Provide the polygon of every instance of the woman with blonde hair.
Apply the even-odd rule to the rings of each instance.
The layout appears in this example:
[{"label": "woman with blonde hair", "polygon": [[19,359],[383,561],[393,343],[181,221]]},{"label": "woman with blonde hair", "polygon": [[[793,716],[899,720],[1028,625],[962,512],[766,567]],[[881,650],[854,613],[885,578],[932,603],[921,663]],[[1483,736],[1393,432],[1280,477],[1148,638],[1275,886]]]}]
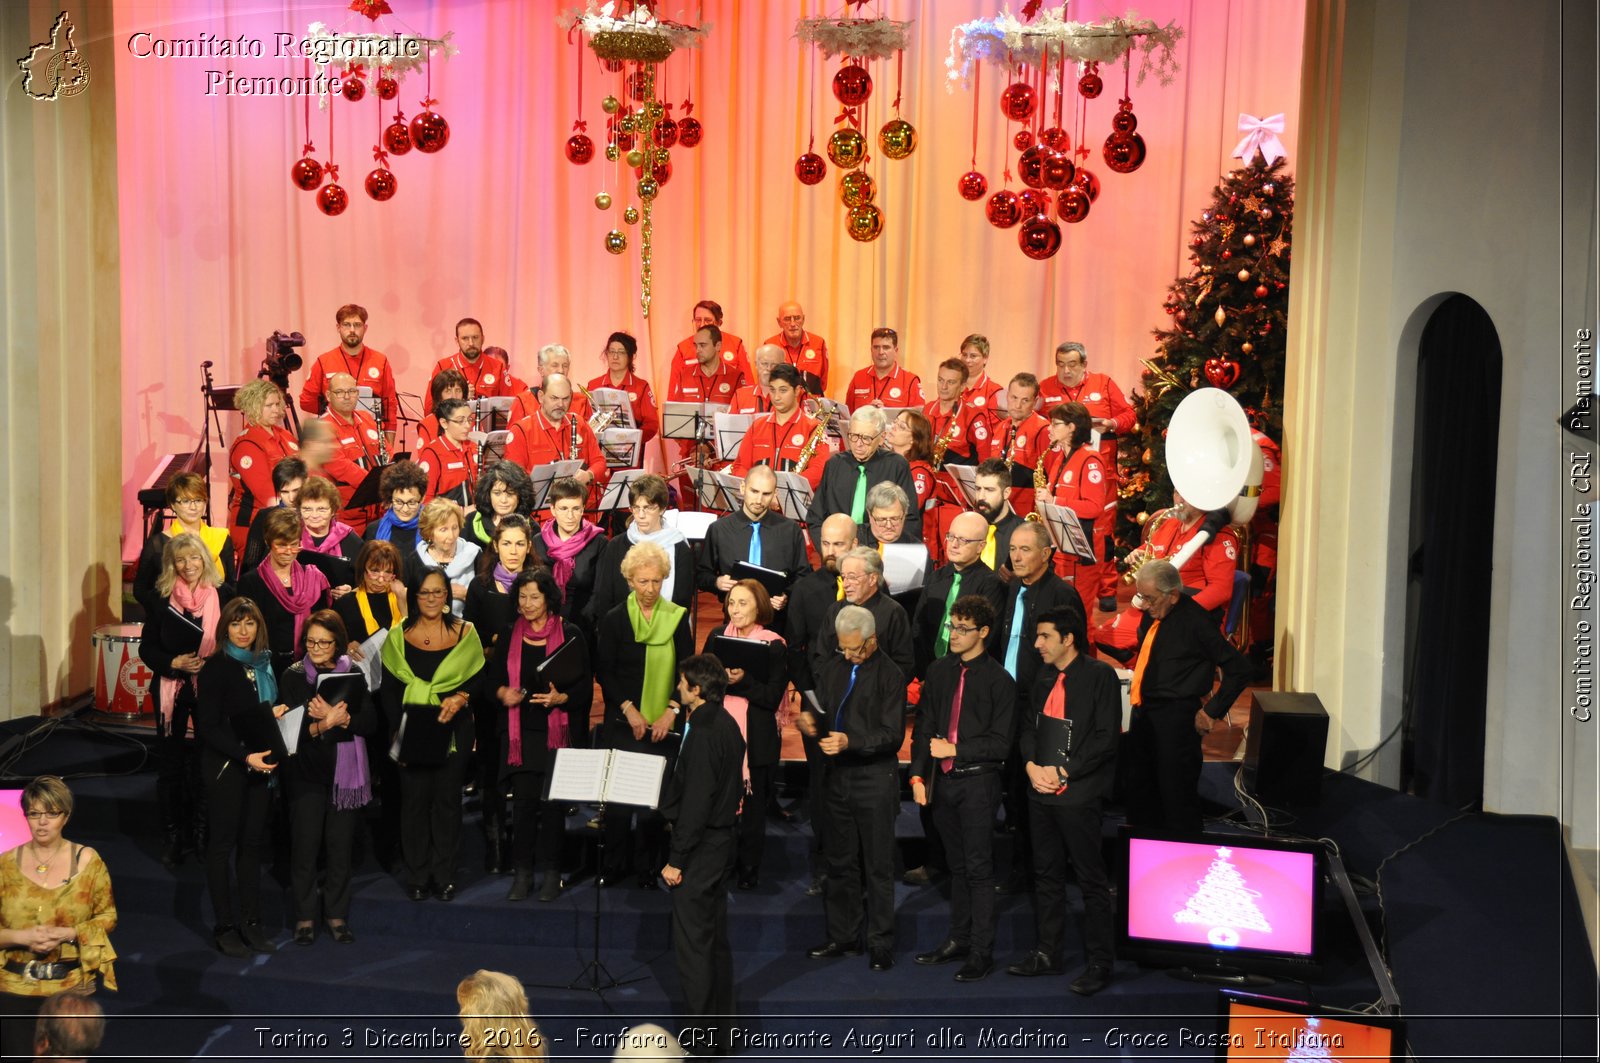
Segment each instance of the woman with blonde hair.
[{"label": "woman with blonde hair", "polygon": [[298,441],[284,425],[286,399],[283,390],[270,380],[258,379],[243,385],[234,397],[235,408],[244,415],[245,428],[231,443],[228,457],[229,479],[229,531],[236,550],[242,551],[255,512],[270,505],[275,497],[272,472],[279,459],[298,454]]},{"label": "woman with blonde hair", "polygon": [[509,1059],[544,1060],[548,1058],[544,1037],[537,1024],[528,1014],[528,1001],[524,988],[518,979],[508,974],[480,969],[460,982],[456,992],[463,1029],[465,1059]]},{"label": "woman with blonde hair", "polygon": [[447,498],[433,498],[424,505],[419,521],[417,552],[421,568],[439,568],[447,576],[451,590],[450,608],[456,617],[462,617],[468,588],[474,578],[480,549],[461,534],[465,521],[462,507]]}]

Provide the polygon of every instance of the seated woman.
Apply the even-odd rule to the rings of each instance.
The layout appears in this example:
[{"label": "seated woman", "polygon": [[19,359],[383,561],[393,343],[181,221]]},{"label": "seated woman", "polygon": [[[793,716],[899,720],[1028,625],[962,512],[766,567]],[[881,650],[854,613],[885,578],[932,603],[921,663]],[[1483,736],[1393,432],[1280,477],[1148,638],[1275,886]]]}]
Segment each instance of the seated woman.
[{"label": "seated woman", "polygon": [[[342,650],[349,642],[344,624],[332,609],[313,614],[305,626],[301,658],[283,674],[280,699],[291,708],[305,706],[297,749],[282,770],[287,796],[291,840],[290,879],[295,918],[294,941],[303,946],[314,943],[319,909],[316,878],[319,855],[325,867],[319,912],[335,942],[346,944],[356,940],[348,924],[353,844],[362,809],[372,798],[372,781],[365,738],[375,731],[377,711],[367,693],[366,684]],[[342,696],[323,696],[337,683]],[[328,680],[328,676],[350,676],[346,679]]]},{"label": "seated woman", "polygon": [[[502,792],[509,781],[512,791],[512,863],[516,874],[506,899],[519,902],[528,896],[536,872],[543,874],[538,896],[541,902],[558,898],[561,887],[559,860],[565,822],[564,802],[539,799],[556,750],[568,747],[577,716],[585,727],[593,697],[593,673],[585,640],[576,625],[559,619],[560,593],[549,571],[538,567],[518,574],[512,585],[511,597],[517,604],[517,617],[490,666],[484,690],[493,694],[491,711],[496,739],[498,776],[489,789]],[[562,684],[538,679],[538,667],[558,652],[574,655]]]},{"label": "seated woman", "polygon": [[482,472],[477,484],[474,500],[475,510],[467,523],[465,537],[482,550],[488,550],[501,521],[507,516],[518,515],[531,522],[534,501],[533,486],[526,471],[516,463],[502,460]]},{"label": "seated woman", "polygon": [[[1093,523],[1100,515],[1115,488],[1112,470],[1105,470],[1098,448],[1091,443],[1091,416],[1083,404],[1072,402],[1059,404],[1049,411],[1049,450],[1043,460],[1047,488],[1036,493],[1035,505],[1049,502],[1064,507],[1077,516],[1090,543],[1094,542]],[[1093,616],[1102,572],[1102,562],[1086,563],[1064,551],[1056,550],[1054,557],[1054,572],[1077,589],[1087,616]]]},{"label": "seated woman", "polygon": [[571,478],[561,478],[552,484],[549,494],[551,517],[534,540],[534,549],[540,561],[552,570],[563,598],[562,617],[582,623],[582,608],[591,595],[596,579],[598,560],[606,545],[605,536],[599,527],[583,518],[587,489]]},{"label": "seated woman", "polygon": [[268,547],[267,557],[259,566],[241,577],[237,593],[252,600],[264,618],[264,634],[271,649],[275,672],[280,675],[294,659],[298,652],[304,624],[311,613],[329,605],[329,583],[319,569],[299,563],[303,526],[297,509],[280,508],[270,513],[262,530]]},{"label": "seated woman", "polygon": [[665,551],[669,560],[669,570],[661,590],[662,598],[692,610],[695,599],[695,556],[693,546],[678,528],[664,525],[663,519],[669,504],[669,487],[662,477],[652,474],[630,482],[630,520],[624,533],[608,541],[597,563],[593,593],[586,612],[590,629],[615,606],[625,599],[630,590],[621,572],[622,561],[632,546],[642,542],[653,542]]},{"label": "seated woman", "polygon": [[166,504],[175,517],[163,530],[157,530],[147,539],[141,552],[133,585],[133,597],[144,607],[146,619],[153,617],[165,607],[165,596],[155,588],[162,569],[163,551],[170,538],[182,533],[189,533],[199,538],[215,561],[220,575],[220,582],[231,586],[237,581],[236,554],[226,529],[209,526],[204,520],[209,491],[205,478],[194,472],[185,472],[173,477],[166,489]]},{"label": "seated woman", "polygon": [[220,574],[207,544],[186,531],[167,540],[154,588],[164,606],[149,612],[143,626],[138,656],[157,676],[158,802],[167,843],[162,862],[174,868],[197,842],[203,848],[205,820],[197,750],[189,735],[196,699],[196,675],[216,649],[215,634],[222,605],[233,596],[233,588],[220,584]]},{"label": "seated woman", "polygon": [[725,601],[726,624],[709,632],[701,652],[715,654],[714,640],[718,636],[759,641],[768,644],[763,667],[755,671],[729,667],[725,708],[741,723],[746,742],[746,776],[749,788],[738,819],[736,867],[738,889],[749,890],[756,888],[765,844],[765,816],[774,789],[781,745],[778,718],[788,688],[785,641],[768,627],[774,615],[769,594],[759,581],[748,579],[735,582]]},{"label": "seated woman", "polygon": [[354,582],[353,562],[363,543],[359,535],[349,526],[335,517],[343,505],[340,491],[332,481],[320,476],[310,476],[296,499],[302,523],[302,550],[299,561],[317,567],[329,581],[331,598],[336,600],[349,593]]},{"label": "seated woman", "polygon": [[59,777],[40,775],[23,788],[22,807],[29,832],[24,842],[0,855],[0,949],[4,949],[4,966],[0,970],[0,1051],[8,1058],[34,1058],[34,1019],[45,1001],[64,992],[92,993],[101,981],[108,989],[117,990],[110,934],[118,922],[108,869],[94,849],[67,841],[64,832],[73,810],[73,793]]},{"label": "seated woman", "polygon": [[642,445],[647,446],[659,431],[659,416],[651,386],[647,379],[635,375],[635,364],[638,347],[637,341],[631,334],[621,331],[610,334],[604,352],[608,372],[587,382],[588,390],[604,387],[621,390],[628,394],[637,426],[642,432]]},{"label": "seated woman", "polygon": [[412,582],[409,570],[416,553],[421,506],[427,483],[426,473],[413,462],[406,460],[389,465],[380,475],[380,499],[385,508],[381,519],[369,524],[362,537],[368,541],[390,541],[399,551],[407,567],[395,574],[408,584]]},{"label": "seated woman", "polygon": [[265,518],[274,508],[285,507],[293,508],[297,506],[298,496],[308,475],[306,464],[297,455],[280,459],[274,466],[272,472],[272,482],[277,493],[278,505],[259,510],[251,523],[237,571],[241,573],[255,569],[267,555],[263,532]]},{"label": "seated woman", "polygon": [[[252,749],[241,739],[237,726],[243,715],[280,717],[288,710],[279,697],[263,613],[249,597],[234,598],[222,608],[214,638],[221,651],[211,656],[199,674],[195,729],[201,745],[201,772],[205,784],[209,830],[205,857],[207,881],[214,914],[213,943],[224,954],[241,959],[253,951],[267,953],[275,950],[261,922],[261,857],[270,800],[269,777],[279,767],[270,748]],[[236,888],[230,870],[237,874]]]},{"label": "seated woman", "polygon": [[427,569],[411,588],[406,617],[400,631],[387,638],[382,654],[383,675],[378,694],[390,733],[396,735],[394,755],[399,764],[401,803],[400,842],[407,895],[416,902],[433,895],[444,901],[453,901],[462,812],[462,789],[474,731],[469,704],[486,661],[474,626],[460,620],[449,610],[450,580],[440,569]]},{"label": "seated woman", "polygon": [[[596,673],[601,685],[604,707],[600,746],[669,757],[676,743],[666,743],[678,716],[671,704],[678,663],[694,653],[689,610],[661,598],[661,587],[670,566],[665,550],[652,542],[633,545],[622,562],[622,572],[631,590],[627,597],[600,619],[596,633]],[[665,864],[664,827],[658,811],[642,809],[638,812],[641,838],[636,845],[631,838],[633,811],[625,806],[607,808],[605,820],[606,866],[602,868],[601,885],[619,884],[631,871],[642,888],[655,888],[658,871]]]},{"label": "seated woman", "polygon": [[430,412],[418,424],[417,450],[438,439],[441,433],[437,412],[440,403],[447,399],[466,400],[468,386],[465,376],[458,370],[446,369],[435,375],[429,385],[431,400],[429,406]]},{"label": "seated woman", "polygon": [[434,498],[424,505],[419,523],[419,536],[415,563],[421,568],[438,568],[444,571],[451,584],[451,610],[458,617],[462,616],[468,587],[475,578],[480,549],[460,536],[464,518],[460,506],[447,498]]}]

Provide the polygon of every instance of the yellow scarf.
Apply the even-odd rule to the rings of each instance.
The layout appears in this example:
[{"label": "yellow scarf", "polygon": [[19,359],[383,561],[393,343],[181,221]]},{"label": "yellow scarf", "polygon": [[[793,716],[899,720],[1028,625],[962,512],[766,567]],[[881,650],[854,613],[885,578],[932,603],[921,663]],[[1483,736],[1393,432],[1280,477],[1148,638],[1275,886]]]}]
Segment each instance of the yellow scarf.
[{"label": "yellow scarf", "polygon": [[[222,549],[231,542],[228,532],[224,529],[214,527],[202,522],[200,531],[197,533],[216,561],[219,573],[222,571]],[[167,527],[166,532],[170,538],[188,531],[175,518]]]},{"label": "yellow scarf", "polygon": [[[369,637],[377,633],[380,627],[370,608],[369,601],[369,593],[363,590],[357,592],[357,601],[359,610],[366,628],[365,635]],[[386,594],[390,609],[392,622],[397,622],[401,619],[398,601],[395,595],[392,591]]]}]

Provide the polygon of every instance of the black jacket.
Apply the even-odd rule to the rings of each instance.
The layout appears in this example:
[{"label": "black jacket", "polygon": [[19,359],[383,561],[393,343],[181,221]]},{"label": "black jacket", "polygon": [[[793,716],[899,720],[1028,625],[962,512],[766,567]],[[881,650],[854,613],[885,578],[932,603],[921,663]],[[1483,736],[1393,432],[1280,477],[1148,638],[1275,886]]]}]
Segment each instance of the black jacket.
[{"label": "black jacket", "polygon": [[[1021,701],[1026,698],[1041,667],[1041,660],[1033,645],[1037,618],[1041,613],[1064,607],[1083,616],[1083,603],[1075,588],[1047,569],[1044,575],[1031,587],[1027,587],[1023,605],[1022,627],[1018,650],[1016,680],[1020,711],[1027,707]],[[1020,579],[1014,579],[1007,586],[1006,600],[1001,612],[998,632],[990,639],[989,650],[998,662],[1004,663],[1011,632],[1018,595],[1022,593],[1025,586]]]},{"label": "black jacket", "polygon": [[929,743],[933,737],[948,738],[951,712],[958,683],[963,693],[956,742],[957,750],[953,767],[960,771],[986,765],[998,770],[1011,752],[1016,700],[1014,681],[1000,664],[984,653],[968,663],[950,653],[931,664],[923,684],[913,735],[909,774],[935,784],[942,774],[941,763],[930,755]]},{"label": "black jacket", "polygon": [[1065,717],[1072,725],[1072,746],[1064,767],[1068,777],[1066,790],[1060,794],[1042,794],[1028,786],[1030,799],[1045,804],[1080,805],[1102,800],[1110,796],[1115,773],[1115,760],[1120,736],[1121,694],[1119,681],[1111,665],[1079,654],[1063,673],[1052,667],[1041,667],[1029,694],[1027,710],[1023,711],[1018,747],[1023,761],[1038,763],[1038,721],[1058,675],[1064,675]]},{"label": "black jacket", "polygon": [[904,739],[904,694],[907,681],[902,671],[880,650],[860,664],[854,687],[849,688],[853,664],[838,654],[830,654],[817,670],[817,697],[824,711],[829,714],[828,727],[846,734],[848,740],[846,749],[831,760],[841,766],[894,763]]},{"label": "black jacket", "polygon": [[[1214,618],[1190,597],[1180,595],[1158,630],[1140,684],[1141,703],[1162,701],[1189,701],[1197,705],[1210,692],[1217,670],[1221,670],[1220,685],[1204,706],[1204,711],[1214,719],[1221,719],[1247,686],[1250,670],[1249,663],[1222,635]],[[1154,620],[1147,613],[1141,619],[1138,638],[1141,646]]]},{"label": "black jacket", "polygon": [[[823,474],[807,512],[807,522],[812,543],[820,542],[821,526],[824,520],[835,513],[851,513],[861,466],[848,451],[831,454],[824,467]],[[872,456],[865,464],[868,491],[879,482],[888,481],[901,487],[910,503],[900,542],[921,542],[922,514],[916,503],[917,494],[907,459],[885,449]],[[866,544],[874,541],[864,512],[862,522],[858,524],[858,543]]]},{"label": "black jacket", "polygon": [[[622,560],[634,544],[624,530],[608,542],[597,563],[595,581],[590,601],[585,608],[585,614],[591,629],[614,607],[626,599],[631,590],[621,573]],[[686,539],[675,544],[671,553],[671,561],[674,580],[671,601],[694,612],[697,572],[695,544]]]},{"label": "black jacket", "polygon": [[[515,709],[509,709],[499,700],[498,689],[509,685],[509,653],[519,651],[523,654],[521,678],[523,686],[530,694],[547,693],[550,684],[537,683],[535,670],[547,655],[543,647],[512,646],[508,630],[489,662],[474,713],[491,713],[500,738],[498,770],[501,778],[521,771],[541,773],[548,770],[551,757],[549,748],[549,719],[552,713],[568,712],[574,704],[583,706],[582,718],[586,718],[593,698],[594,677],[592,661],[586,639],[575,624],[563,621],[563,653],[574,652],[580,655],[581,675],[575,681],[557,687],[557,692],[567,695],[568,702],[551,710],[526,700]],[[521,763],[518,767],[508,764],[510,712],[519,712],[521,740]],[[584,746],[584,736],[569,736],[569,746]]]},{"label": "black jacket", "polygon": [[733,828],[743,788],[741,764],[746,746],[736,722],[718,702],[707,701],[690,713],[690,728],[665,791],[661,814],[673,823],[669,862],[680,870],[686,870],[695,858],[695,853],[708,829],[728,829]]},{"label": "black jacket", "polygon": [[[363,681],[361,694],[346,701],[347,710],[351,718],[348,727],[331,729],[313,737],[310,726],[315,722],[308,711],[303,717],[297,750],[282,770],[289,787],[331,787],[335,774],[338,747],[341,742],[364,739],[378,731],[378,708],[367,693]],[[315,691],[307,677],[303,660],[289,667],[280,681],[280,702],[293,708],[309,703]]]},{"label": "black jacket", "polygon": [[[916,660],[916,675],[924,677],[934,657],[936,641],[944,620],[946,601],[956,573],[954,564],[946,564],[935,571],[925,587],[919,606],[912,620],[912,639]],[[991,644],[1000,628],[999,618],[1006,599],[1006,587],[988,566],[978,560],[961,573],[962,579],[958,597],[976,594],[986,598],[994,608],[998,620],[989,634]]]},{"label": "black jacket", "polygon": [[[726,595],[715,587],[718,576],[731,575],[736,564],[747,560],[755,523],[741,510],[721,516],[711,525],[701,549],[698,572],[699,587],[724,599]],[[762,530],[762,567],[786,573],[789,578],[783,593],[810,570],[804,539],[799,525],[781,514],[774,512],[766,515],[760,522]]]},{"label": "black jacket", "polygon": [[789,616],[785,635],[788,645],[788,661],[789,675],[797,690],[814,689],[814,681],[811,665],[810,646],[816,639],[839,592],[838,575],[824,568],[808,574],[792,586],[788,610]]},{"label": "black jacket", "polygon": [[[170,537],[162,530],[158,530],[146,540],[139,558],[132,590],[134,598],[144,609],[147,618],[165,610],[167,604],[156,588],[161,572],[164,548]],[[238,579],[233,543],[229,541],[223,545],[220,557],[221,583],[231,589]]]},{"label": "black jacket", "polygon": [[[268,638],[277,672],[280,676],[299,655],[300,650],[295,638],[295,615],[282,606],[257,568],[242,575],[237,588],[239,596],[250,598],[260,609],[266,624]],[[319,600],[311,606],[306,615],[328,606],[329,595],[325,590]]]},{"label": "black jacket", "polygon": [[221,650],[208,659],[198,676],[198,700],[195,718],[196,734],[204,750],[230,763],[230,770],[245,770],[247,756],[262,751],[247,748],[234,729],[233,717],[244,711],[263,713],[270,717],[274,706],[260,700],[256,686],[247,676],[245,667]]},{"label": "black jacket", "polygon": [[[610,610],[596,627],[596,674],[601,686],[604,710],[600,745],[642,752],[665,754],[669,751],[650,741],[648,733],[643,739],[635,740],[622,709],[623,701],[631,701],[638,707],[645,675],[646,647],[635,639],[625,600]],[[672,636],[675,659],[672,675],[676,683],[677,665],[694,654],[690,623],[691,613],[686,610]],[[681,717],[673,721],[672,731],[681,731]]]},{"label": "black jacket", "polygon": [[[880,650],[887,655],[904,677],[901,692],[903,701],[904,687],[914,673],[914,657],[909,622],[903,608],[880,589],[862,606],[873,614],[876,622],[876,637]],[[814,678],[820,675],[820,665],[829,658],[836,657],[838,644],[835,621],[840,610],[849,603],[846,599],[834,602],[826,613],[819,629],[811,641],[811,667]]]},{"label": "black jacket", "polygon": [[[573,560],[573,572],[563,593],[561,616],[587,627],[588,622],[584,615],[584,609],[593,592],[598,571],[598,562],[609,540],[602,533],[590,540]],[[533,538],[533,552],[547,567],[554,568],[542,535]]]},{"label": "black jacket", "polygon": [[[138,653],[140,660],[161,678],[190,679],[191,674],[173,669],[173,660],[184,653],[198,652],[198,646],[192,649],[194,634],[201,618],[192,614],[185,614],[187,621],[173,611],[168,599],[161,599],[158,594],[154,600],[160,607],[148,612],[142,627]],[[219,609],[234,596],[232,587],[218,587]],[[152,685],[158,699],[160,685]]]}]

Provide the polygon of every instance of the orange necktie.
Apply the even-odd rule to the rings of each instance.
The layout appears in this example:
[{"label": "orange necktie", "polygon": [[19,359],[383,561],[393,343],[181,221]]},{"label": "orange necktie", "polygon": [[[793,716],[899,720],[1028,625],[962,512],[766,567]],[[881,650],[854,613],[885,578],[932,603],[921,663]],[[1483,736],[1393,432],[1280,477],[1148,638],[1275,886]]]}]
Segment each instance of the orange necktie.
[{"label": "orange necktie", "polygon": [[1130,697],[1133,705],[1141,705],[1141,684],[1146,669],[1156,633],[1159,628],[1161,621],[1156,619],[1152,624],[1140,648],[1133,675],[1130,691]]}]

